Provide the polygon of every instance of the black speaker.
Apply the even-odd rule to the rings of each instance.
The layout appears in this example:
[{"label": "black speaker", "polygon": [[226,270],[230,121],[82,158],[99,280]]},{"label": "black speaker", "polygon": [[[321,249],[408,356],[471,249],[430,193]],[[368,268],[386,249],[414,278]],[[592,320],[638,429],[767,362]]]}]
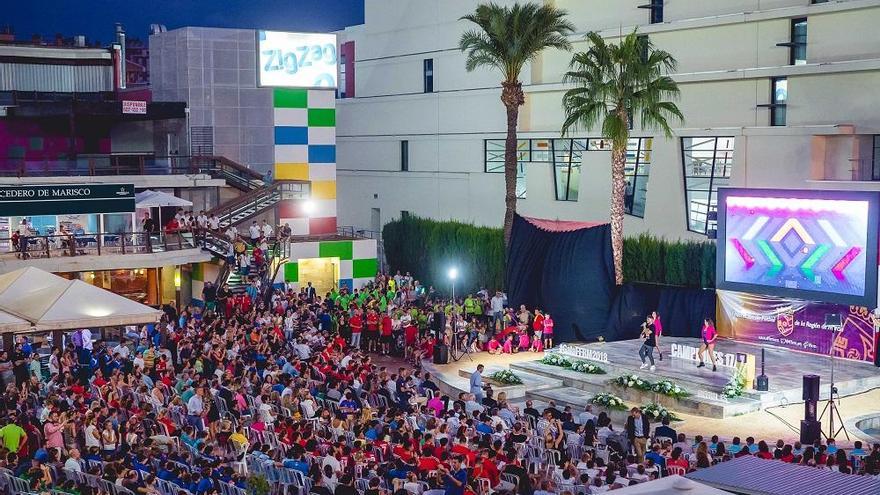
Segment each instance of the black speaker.
[{"label": "black speaker", "polygon": [[807,421],[815,421],[817,417],[817,402],[810,400],[804,403],[805,407],[804,418]]},{"label": "black speaker", "polygon": [[434,346],[433,355],[433,364],[448,364],[448,346],[445,344],[438,344]]},{"label": "black speaker", "polygon": [[766,376],[764,368],[765,356],[765,351],[762,347],[761,362],[761,375],[758,376],[756,380],[756,387],[755,387],[757,391],[769,391],[769,378]]},{"label": "black speaker", "polygon": [[800,442],[804,445],[811,445],[815,442],[820,439],[821,431],[821,423],[818,421],[812,421],[802,420],[800,424]]},{"label": "black speaker", "polygon": [[819,395],[820,377],[817,375],[808,374],[803,376],[802,399],[805,401],[817,401],[820,399]]}]

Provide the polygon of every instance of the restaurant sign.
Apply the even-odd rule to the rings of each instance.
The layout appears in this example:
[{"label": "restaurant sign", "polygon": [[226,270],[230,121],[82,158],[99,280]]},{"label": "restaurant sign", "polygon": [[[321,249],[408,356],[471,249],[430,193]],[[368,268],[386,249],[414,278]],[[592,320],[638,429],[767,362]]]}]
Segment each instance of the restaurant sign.
[{"label": "restaurant sign", "polygon": [[55,184],[51,185],[17,186],[0,185],[0,217],[17,216],[108,213],[135,212],[135,192],[133,184]]}]

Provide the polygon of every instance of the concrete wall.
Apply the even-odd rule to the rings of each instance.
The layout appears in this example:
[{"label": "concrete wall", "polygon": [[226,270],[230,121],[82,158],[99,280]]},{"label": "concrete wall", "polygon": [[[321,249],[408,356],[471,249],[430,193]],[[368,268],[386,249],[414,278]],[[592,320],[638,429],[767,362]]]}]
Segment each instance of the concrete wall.
[{"label": "concrete wall", "polygon": [[[797,0],[709,0],[701,2],[665,1],[664,23],[651,25],[641,0],[557,0],[557,6],[568,9],[579,34],[572,37],[576,50],[586,49],[581,33],[595,29],[612,42],[637,26],[658,47],[672,52],[680,62],[674,76],[682,91],[678,104],[687,119],[675,125],[672,139],[636,123],[633,136],[654,137],[645,218],[627,217],[625,226],[630,234],[647,230],[670,237],[701,237],[687,231],[681,136],[735,136],[732,185],[754,187],[842,187],[838,181],[870,177],[871,158],[866,144],[880,129],[880,105],[874,89],[880,85],[880,29],[880,0],[855,0],[813,5]],[[379,209],[383,223],[399,216],[401,211],[435,218],[464,220],[486,225],[500,225],[503,217],[503,175],[484,173],[484,140],[504,138],[505,119],[496,72],[484,70],[467,73],[456,42],[468,24],[455,20],[471,10],[475,2],[406,1],[394,2],[366,1],[366,25],[344,31],[339,39],[356,43],[357,98],[338,101],[338,207],[340,224],[371,228],[374,207]],[[526,165],[527,197],[517,203],[519,212],[540,217],[593,221],[608,219],[610,153],[585,152],[582,164],[579,202],[555,201],[553,170],[549,164]],[[560,100],[568,87],[561,82],[571,54],[549,50],[524,69],[522,77],[527,99],[519,118],[520,138],[558,138],[564,115]],[[807,65],[788,66],[790,49],[776,45],[789,40],[791,18],[808,18]],[[788,77],[787,127],[770,127],[769,103],[772,77]],[[422,59],[434,58],[434,93],[422,94]],[[409,172],[400,171],[400,141],[409,140]],[[579,129],[576,136],[601,138],[598,129]]]}]

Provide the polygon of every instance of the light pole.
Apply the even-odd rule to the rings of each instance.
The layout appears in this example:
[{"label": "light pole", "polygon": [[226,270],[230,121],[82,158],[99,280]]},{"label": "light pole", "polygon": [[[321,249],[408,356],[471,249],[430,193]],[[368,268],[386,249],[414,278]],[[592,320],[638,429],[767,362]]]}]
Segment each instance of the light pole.
[{"label": "light pole", "polygon": [[456,267],[451,267],[448,272],[448,277],[450,278],[452,286],[452,302],[454,307],[455,301],[455,281],[458,275],[458,271]]}]

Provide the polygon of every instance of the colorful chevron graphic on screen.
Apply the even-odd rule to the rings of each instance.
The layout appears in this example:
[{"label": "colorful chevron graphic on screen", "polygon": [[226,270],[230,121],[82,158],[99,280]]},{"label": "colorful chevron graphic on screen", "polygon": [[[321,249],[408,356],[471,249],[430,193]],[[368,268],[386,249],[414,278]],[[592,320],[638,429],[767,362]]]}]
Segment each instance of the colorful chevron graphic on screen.
[{"label": "colorful chevron graphic on screen", "polygon": [[853,201],[730,197],[727,206],[727,234],[726,275],[731,281],[810,290],[836,291],[857,294],[864,290],[866,229],[867,225],[867,202]]}]

